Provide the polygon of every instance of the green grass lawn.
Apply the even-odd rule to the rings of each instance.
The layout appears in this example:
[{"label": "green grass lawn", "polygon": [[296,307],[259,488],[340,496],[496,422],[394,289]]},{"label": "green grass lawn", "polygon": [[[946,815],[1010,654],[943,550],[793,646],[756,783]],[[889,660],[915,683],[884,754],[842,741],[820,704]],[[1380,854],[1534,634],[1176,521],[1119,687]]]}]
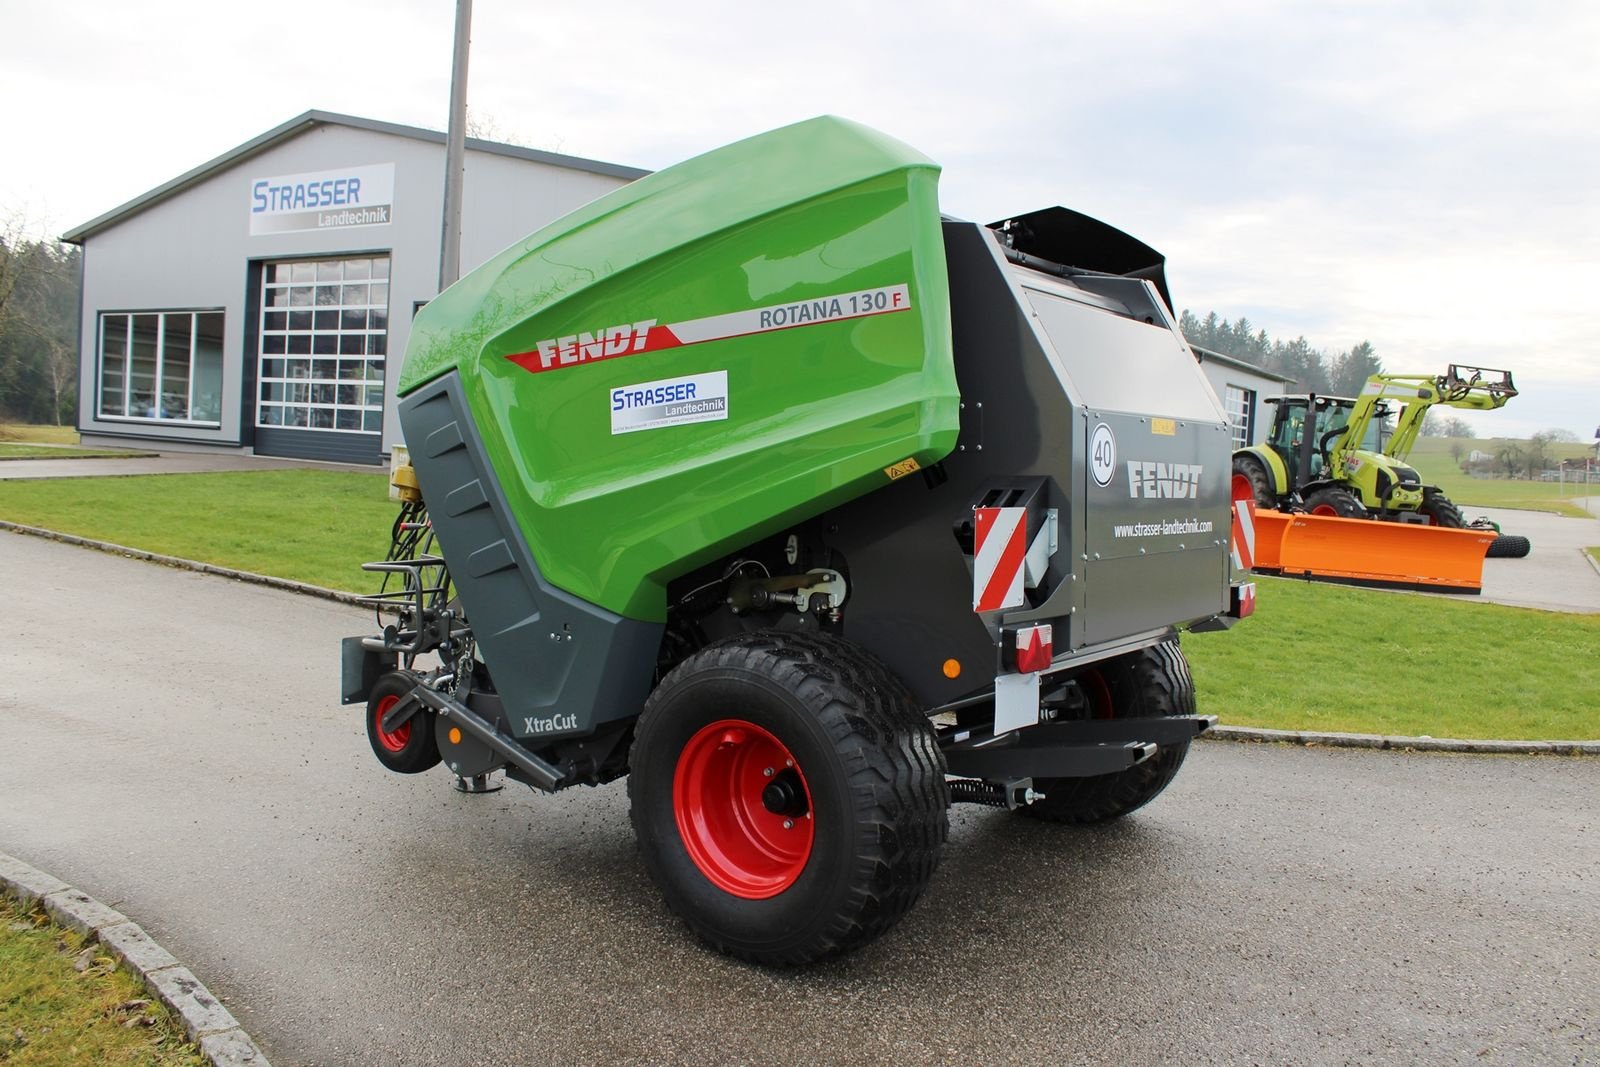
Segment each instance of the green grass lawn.
[{"label": "green grass lawn", "polygon": [[1596,739],[1600,731],[1600,616],[1539,612],[1466,599],[1459,600],[1268,578],[1259,580],[1257,613],[1226,633],[1185,635],[1182,643],[1190,659],[1203,712],[1219,715],[1222,723],[1258,727],[1468,738],[1539,739]]},{"label": "green grass lawn", "polygon": [[0,423],[0,442],[14,442],[76,445],[80,443],[79,434],[74,427],[5,423]]},{"label": "green grass lawn", "polygon": [[153,455],[156,453],[145,451],[118,449],[81,448],[58,445],[0,442],[0,459],[18,459],[49,458],[60,459],[83,458],[127,458]]},{"label": "green grass lawn", "polygon": [[[1459,443],[1469,452],[1474,448],[1493,454],[1504,442],[1500,439],[1480,439],[1420,438],[1407,461],[1418,470],[1426,484],[1437,485],[1453,501],[1469,510],[1473,506],[1545,511],[1574,517],[1583,517],[1588,513],[1569,501],[1589,493],[1600,496],[1600,482],[1589,487],[1520,480],[1475,478],[1463,473],[1449,450],[1452,443]],[[1579,458],[1592,452],[1583,444],[1559,443],[1551,446],[1551,454],[1558,458]]]},{"label": "green grass lawn", "polygon": [[86,1064],[149,1067],[202,1067],[207,1062],[197,1047],[188,1042],[174,1017],[95,944],[70,931],[53,926],[40,912],[26,910],[8,898],[0,898],[0,1062],[12,1067],[39,1067]]},{"label": "green grass lawn", "polygon": [[372,473],[293,469],[233,473],[0,481],[0,518],[147,550],[347,591],[364,592],[377,588],[373,578],[360,570],[360,563],[384,557],[398,506],[387,498],[387,480]]}]

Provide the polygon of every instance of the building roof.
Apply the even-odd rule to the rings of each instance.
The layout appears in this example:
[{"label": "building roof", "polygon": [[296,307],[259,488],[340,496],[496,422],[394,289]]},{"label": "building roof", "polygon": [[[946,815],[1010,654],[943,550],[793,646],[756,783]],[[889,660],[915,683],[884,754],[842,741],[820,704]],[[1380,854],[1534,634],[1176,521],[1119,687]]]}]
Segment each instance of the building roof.
[{"label": "building roof", "polygon": [[1191,344],[1192,349],[1200,363],[1213,362],[1249,372],[1263,378],[1282,383],[1291,382],[1293,378],[1261,367],[1239,358]]},{"label": "building roof", "polygon": [[[61,241],[76,244],[204,181],[214,174],[319,126],[334,125],[410,138],[440,144],[447,140],[444,132],[317,110],[310,110],[62,235]],[[465,146],[470,150],[630,180],[646,176],[651,171],[469,137]]]}]

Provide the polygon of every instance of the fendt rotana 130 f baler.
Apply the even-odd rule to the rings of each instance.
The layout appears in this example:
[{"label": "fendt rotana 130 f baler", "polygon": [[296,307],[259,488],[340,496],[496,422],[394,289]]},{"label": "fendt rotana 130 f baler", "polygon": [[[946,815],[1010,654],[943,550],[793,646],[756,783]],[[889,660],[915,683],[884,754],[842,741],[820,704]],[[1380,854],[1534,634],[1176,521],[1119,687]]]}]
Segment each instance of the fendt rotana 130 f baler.
[{"label": "fendt rotana 130 f baler", "polygon": [[389,626],[343,646],[344,702],[364,704],[371,747],[388,769],[411,774],[442,763],[464,780],[496,770],[545,792],[625,776],[642,859],[673,910],[716,949],[765,964],[801,963],[857,947],[892,926],[924,891],[940,856],[951,802],[984,803],[1053,822],[1089,823],[1128,814],[1162,792],[1211,718],[1199,717],[1178,630],[1221,627],[1250,610],[1252,587],[1230,584],[1230,434],[1226,416],[1175,325],[1159,253],[1114,228],[1058,207],[984,226],[940,216],[935,163],[895,140],[848,121],[822,117],[739,142],[637,180],[516,243],[432,300],[416,317],[400,381],[399,416],[411,462],[394,473],[404,499],[384,573]]}]

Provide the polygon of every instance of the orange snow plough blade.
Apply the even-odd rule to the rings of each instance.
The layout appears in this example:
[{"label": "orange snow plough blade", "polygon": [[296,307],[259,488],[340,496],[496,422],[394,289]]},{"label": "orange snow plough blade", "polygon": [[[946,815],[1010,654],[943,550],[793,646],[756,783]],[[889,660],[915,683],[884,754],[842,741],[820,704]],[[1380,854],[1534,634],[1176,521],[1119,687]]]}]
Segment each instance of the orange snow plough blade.
[{"label": "orange snow plough blade", "polygon": [[[1441,528],[1428,525],[1258,511],[1257,569],[1270,569],[1289,576],[1344,583],[1472,594],[1481,593],[1484,557],[1496,534],[1491,530]],[[1271,529],[1282,527],[1281,538],[1269,537]]]},{"label": "orange snow plough blade", "polygon": [[1291,522],[1296,516],[1275,510],[1258,508],[1254,513],[1254,521],[1256,537],[1254,561],[1254,570],[1277,573],[1281,568],[1281,549],[1283,540]]}]

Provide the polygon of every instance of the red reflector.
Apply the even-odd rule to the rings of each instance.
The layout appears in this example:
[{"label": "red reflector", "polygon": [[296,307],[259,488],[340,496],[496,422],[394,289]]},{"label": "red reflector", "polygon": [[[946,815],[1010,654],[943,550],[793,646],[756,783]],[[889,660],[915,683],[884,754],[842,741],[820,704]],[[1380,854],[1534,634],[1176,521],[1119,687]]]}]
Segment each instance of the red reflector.
[{"label": "red reflector", "polygon": [[1053,631],[1051,625],[1046,624],[1018,630],[1016,636],[1017,646],[1017,671],[1024,674],[1035,673],[1049,668],[1053,659]]}]

